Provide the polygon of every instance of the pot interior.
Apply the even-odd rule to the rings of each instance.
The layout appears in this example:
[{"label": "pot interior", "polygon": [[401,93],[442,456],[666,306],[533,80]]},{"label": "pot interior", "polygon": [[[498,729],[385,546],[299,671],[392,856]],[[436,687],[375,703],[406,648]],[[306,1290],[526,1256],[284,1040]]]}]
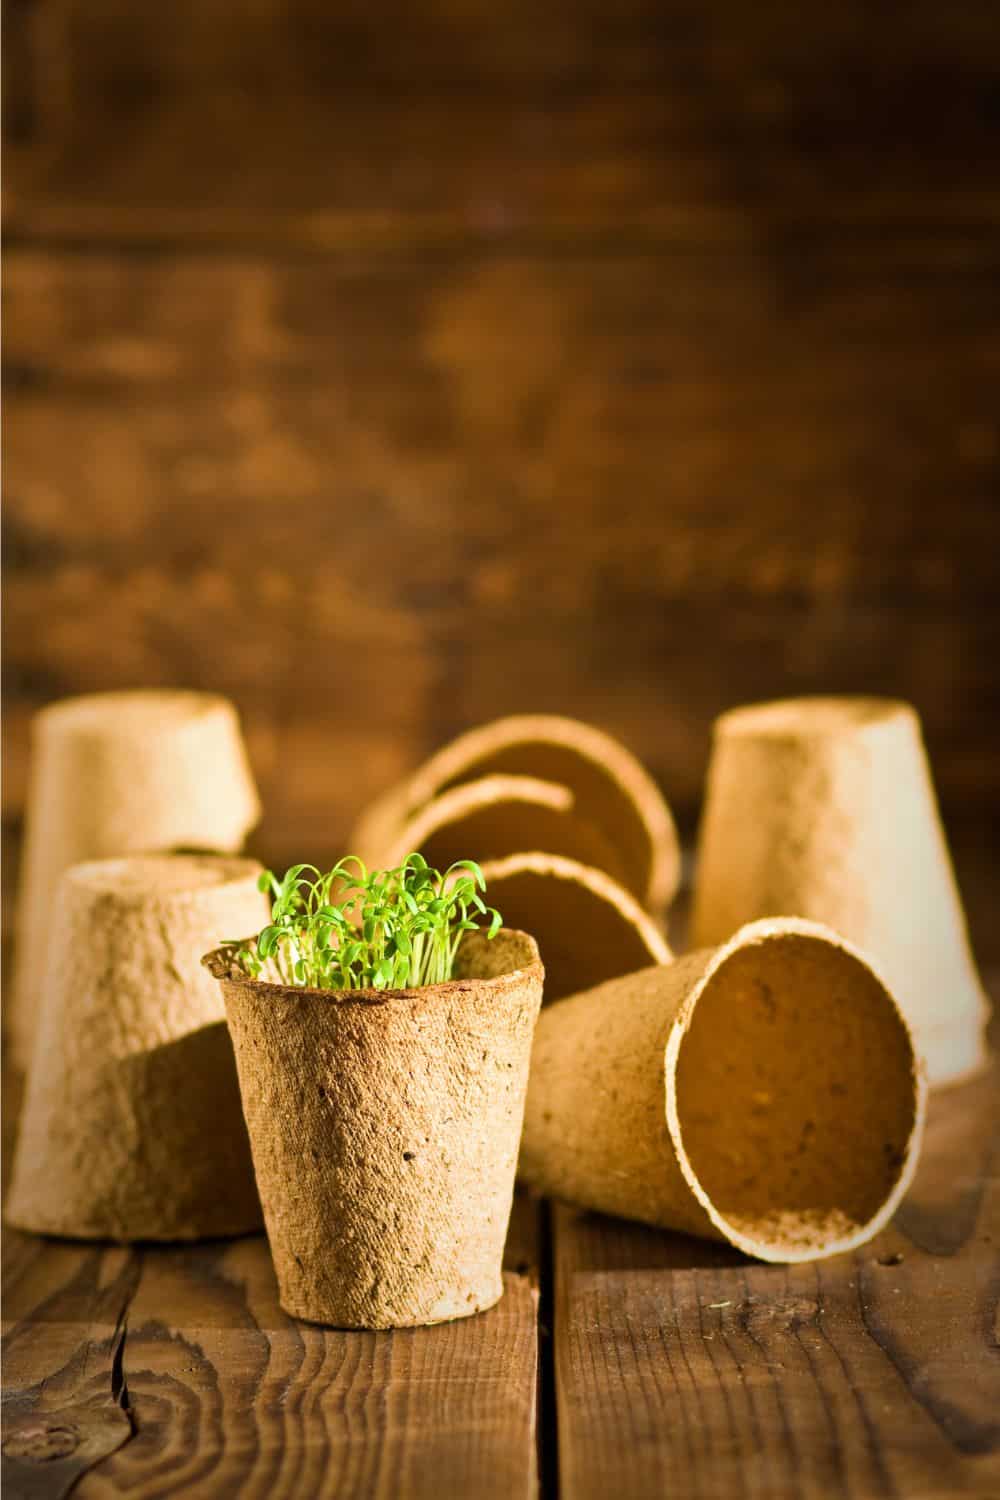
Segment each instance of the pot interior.
[{"label": "pot interior", "polygon": [[855,1234],[882,1209],[904,1171],[919,1110],[914,1056],[909,1034],[884,986],[859,959],[828,941],[796,932],[771,936],[733,951],[708,979],[678,1049],[675,1081],[677,1121],[686,1160],[717,1214],[739,1237],[779,1253]]},{"label": "pot interior", "polygon": [[[527,739],[488,748],[445,781],[438,790],[443,791],[474,778],[497,774],[530,776],[571,789],[578,815],[602,831],[614,850],[613,874],[642,898],[646,891],[654,856],[650,832],[630,792],[608,768],[569,745],[541,739]],[[536,837],[520,847],[527,849],[543,847]]]}]

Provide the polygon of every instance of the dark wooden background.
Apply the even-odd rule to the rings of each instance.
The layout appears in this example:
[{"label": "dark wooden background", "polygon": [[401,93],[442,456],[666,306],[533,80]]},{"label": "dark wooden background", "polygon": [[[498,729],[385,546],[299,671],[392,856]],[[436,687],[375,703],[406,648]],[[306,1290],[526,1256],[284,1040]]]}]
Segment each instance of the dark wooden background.
[{"label": "dark wooden background", "polygon": [[688,831],[694,825],[713,715],[735,700],[820,689],[901,693],[922,710],[948,818],[982,840],[1000,800],[1000,506],[1000,15],[994,0],[835,5],[686,0],[439,0],[418,7],[399,0],[170,0],[11,0],[6,16],[6,828],[20,818],[30,713],[61,693],[142,684],[191,684],[230,693],[243,711],[267,809],[258,847],[273,859],[335,850],[360,804],[456,730],[495,714],[530,709],[575,713],[619,733],[653,768]]}]

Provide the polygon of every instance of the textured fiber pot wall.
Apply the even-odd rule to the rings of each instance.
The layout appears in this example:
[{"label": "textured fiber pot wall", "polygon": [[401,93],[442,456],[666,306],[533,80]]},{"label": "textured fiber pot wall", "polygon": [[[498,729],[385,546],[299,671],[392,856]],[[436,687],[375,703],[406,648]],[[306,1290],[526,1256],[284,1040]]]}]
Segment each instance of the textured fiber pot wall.
[{"label": "textured fiber pot wall", "polygon": [[873,1235],[891,1216],[913,1174],[922,1126],[926,1087],[906,1023],[892,996],[859,953],[820,925],[790,919],[750,924],[725,945],[622,978],[546,1008],[537,1027],[520,1163],[523,1179],[545,1192],[604,1212],[730,1242],[767,1261],[803,1261],[851,1248]]},{"label": "textured fiber pot wall", "polygon": [[721,942],[742,922],[786,913],[829,924],[875,959],[911,1022],[933,1086],[953,1082],[978,1070],[986,1062],[985,1031],[989,1008],[970,950],[964,918],[917,717],[909,705],[891,700],[846,697],[787,700],[732,710],[716,722],[696,874],[691,940],[697,947]]},{"label": "textured fiber pot wall", "polygon": [[453,981],[416,990],[333,992],[294,988],[249,978],[236,966],[231,948],[209,953],[204,962],[221,982],[238,1065],[241,1092],[282,1306],[295,1316],[338,1326],[379,1328],[441,1322],[493,1306],[502,1294],[501,1263],[511,1205],[532,1037],[542,996],[543,970],[533,938],[504,928],[491,943],[481,934],[466,935]]},{"label": "textured fiber pot wall", "polygon": [[488,898],[515,928],[530,924],[546,968],[545,1001],[551,1002],[652,963],[665,963],[672,957],[669,945],[652,918],[641,908],[635,898],[603,872],[548,853],[522,853],[483,866]]},{"label": "textured fiber pot wall", "polygon": [[83,696],[55,702],[36,716],[33,724],[31,769],[17,917],[16,965],[10,1023],[12,1054],[18,1066],[27,1067],[43,977],[54,889],[64,870],[79,862],[137,853],[186,848],[238,852],[261,811],[234,707],[227,700],[210,694],[176,691],[128,691]]},{"label": "textured fiber pot wall", "polygon": [[[663,915],[677,889],[680,873],[679,847],[672,817],[659,789],[638,760],[616,739],[575,719],[549,715],[519,715],[497,720],[466,732],[439,751],[402,784],[390,789],[370,808],[353,830],[351,847],[371,862],[385,862],[385,852],[395,848],[401,830],[414,815],[448,789],[485,777],[500,775],[529,777],[565,788],[572,795],[572,817],[581,824],[573,847],[563,845],[549,850],[537,835],[526,840],[520,847],[580,857],[586,847],[595,851],[586,858],[602,867],[601,848],[607,851],[609,872],[658,918]],[[462,853],[475,858],[490,858],[490,851],[467,847]]]},{"label": "textured fiber pot wall", "polygon": [[453,786],[426,803],[404,821],[380,849],[376,863],[393,868],[410,852],[418,849],[433,867],[444,870],[455,861],[472,857],[482,864],[535,848],[573,859],[606,872],[621,883],[628,879],[628,865],[617,845],[597,825],[579,815],[572,791],[564,785],[526,776],[494,774]]},{"label": "textured fiber pot wall", "polygon": [[80,1237],[172,1240],[241,1233],[261,1227],[261,1216],[221,995],[199,962],[206,945],[225,934],[264,925],[269,905],[255,885],[260,866],[247,859],[205,856],[137,856],[78,865],[65,874],[49,918],[48,962],[7,1207],[9,1220],[27,1230]]}]

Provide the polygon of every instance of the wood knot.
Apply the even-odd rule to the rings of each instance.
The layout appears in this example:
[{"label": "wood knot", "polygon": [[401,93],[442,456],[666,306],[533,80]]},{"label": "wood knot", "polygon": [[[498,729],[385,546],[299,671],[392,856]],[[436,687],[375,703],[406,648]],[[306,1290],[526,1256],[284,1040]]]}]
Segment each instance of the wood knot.
[{"label": "wood knot", "polygon": [[72,1454],[79,1445],[80,1437],[76,1429],[63,1423],[51,1423],[35,1421],[9,1434],[3,1441],[2,1452],[5,1457],[23,1462],[42,1463],[66,1458]]}]

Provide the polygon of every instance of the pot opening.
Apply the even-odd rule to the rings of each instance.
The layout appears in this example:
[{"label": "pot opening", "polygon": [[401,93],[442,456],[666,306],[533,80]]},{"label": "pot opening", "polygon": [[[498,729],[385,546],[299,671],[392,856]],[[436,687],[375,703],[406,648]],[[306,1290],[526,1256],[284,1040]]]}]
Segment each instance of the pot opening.
[{"label": "pot opening", "polygon": [[412,843],[434,868],[444,870],[471,850],[481,865],[530,849],[544,848],[601,868],[623,883],[629,874],[616,846],[595,826],[573,813],[573,795],[567,788],[533,778],[504,776],[486,778],[454,788],[423,810],[408,827],[405,849],[400,842],[392,852],[393,860],[404,857]]},{"label": "pot opening", "polygon": [[737,947],[710,975],[695,1004],[690,1025],[675,1044],[676,1073],[668,1069],[668,1115],[680,1157],[713,1221],[745,1250],[782,1259],[800,1259],[847,1244],[901,1194],[918,1114],[914,1053],[906,1028],[885,988],[859,958],[821,938],[790,931]]},{"label": "pot opening", "polygon": [[546,970],[545,1003],[559,1000],[613,978],[669,960],[671,951],[651,920],[624,890],[618,891],[602,874],[560,857],[528,853],[486,866],[487,898],[494,901],[511,927],[528,930],[536,936]]},{"label": "pot opening", "polygon": [[[649,833],[629,792],[601,765],[586,758],[574,747],[545,741],[520,740],[509,745],[492,748],[455,774],[441,787],[442,791],[475,777],[497,774],[528,776],[570,788],[578,807],[616,853],[605,866],[632,891],[644,898],[654,855]],[[519,847],[526,849],[542,848],[537,834]],[[505,852],[516,852],[516,845]]]},{"label": "pot opening", "polygon": [[[490,940],[484,928],[467,932],[463,937],[457,954],[451,979],[440,984],[407,989],[368,989],[330,990],[286,985],[272,959],[268,960],[259,976],[251,976],[241,968],[237,956],[241,942],[227,943],[204,955],[200,961],[216,979],[254,988],[268,989],[271,993],[291,1000],[320,997],[323,1001],[344,1004],[382,1005],[406,997],[437,993],[458,982],[500,979],[540,963],[538,947],[534,939],[525,932],[504,927]],[[249,937],[242,941],[252,946],[256,938]]]}]

